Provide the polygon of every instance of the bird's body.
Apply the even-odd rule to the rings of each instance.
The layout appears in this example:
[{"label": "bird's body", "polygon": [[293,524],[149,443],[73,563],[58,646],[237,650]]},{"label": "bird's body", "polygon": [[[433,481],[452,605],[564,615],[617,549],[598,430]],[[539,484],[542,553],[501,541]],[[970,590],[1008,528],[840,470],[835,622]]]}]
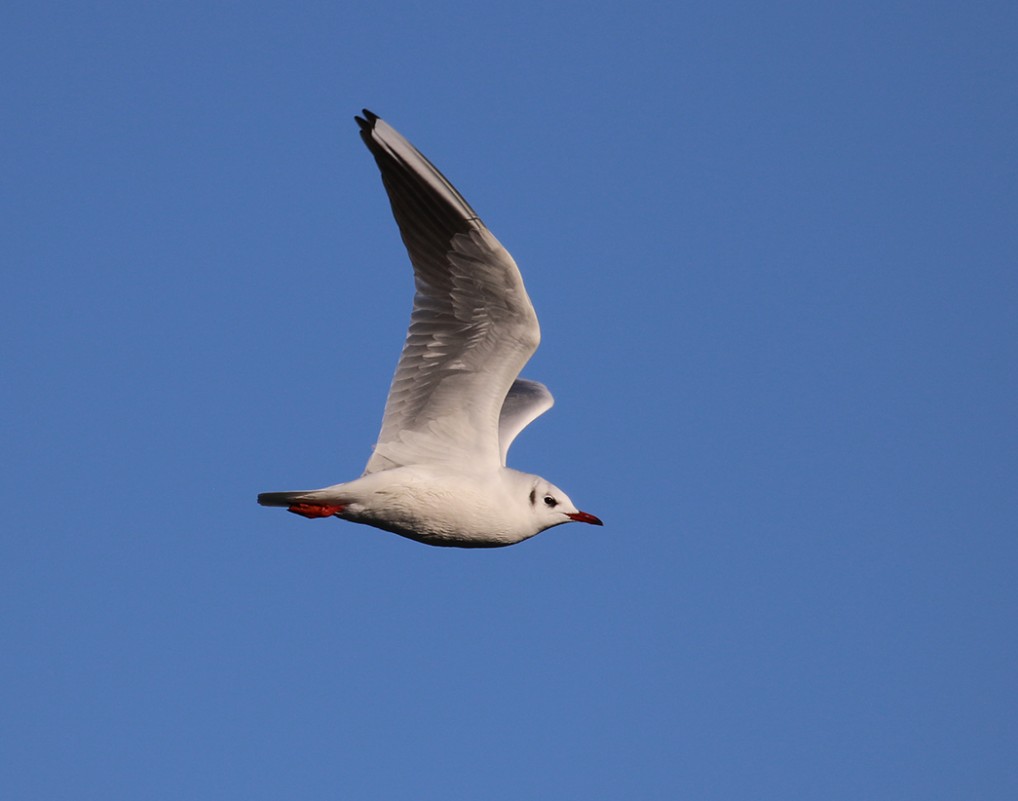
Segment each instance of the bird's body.
[{"label": "bird's body", "polygon": [[283,506],[308,518],[334,516],[384,529],[427,544],[464,547],[495,547],[515,544],[553,526],[572,521],[602,524],[596,517],[577,510],[567,496],[545,480],[504,466],[510,443],[526,425],[553,405],[552,396],[542,384],[517,377],[541,340],[537,319],[514,261],[449,182],[417,150],[378,117],[365,110],[365,118],[357,118],[364,141],[376,159],[414,269],[416,292],[409,331],[389,394],[379,437],[363,475],[356,480],[313,491],[262,493],[257,500],[265,506]]},{"label": "bird's body", "polygon": [[[319,507],[352,522],[365,523],[429,545],[468,547],[496,547],[517,543],[541,531],[538,509],[531,508],[529,497],[541,478],[507,468],[487,471],[461,470],[451,466],[411,465],[369,474],[350,482],[300,495],[283,492],[280,502],[316,517]],[[544,493],[538,498],[535,491],[535,502],[544,505]],[[525,506],[517,502],[521,498],[527,501]]]}]

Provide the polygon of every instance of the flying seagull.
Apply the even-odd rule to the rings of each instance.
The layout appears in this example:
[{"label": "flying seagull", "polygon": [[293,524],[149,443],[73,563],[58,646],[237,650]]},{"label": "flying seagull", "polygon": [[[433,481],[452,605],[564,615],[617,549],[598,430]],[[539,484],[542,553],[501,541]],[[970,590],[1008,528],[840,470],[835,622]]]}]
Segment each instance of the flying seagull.
[{"label": "flying seagull", "polygon": [[543,478],[506,467],[508,447],[523,428],[551,407],[554,400],[544,384],[517,377],[540,343],[539,323],[515,262],[450,182],[410,143],[376,115],[366,110],[357,118],[361,136],[376,161],[414,271],[416,289],[409,329],[387,400],[380,435],[361,478],[317,490],[263,493],[257,497],[260,505],[284,507],[307,518],[336,517],[377,527],[432,546],[495,547],[513,545],[552,527],[573,521],[602,525],[599,518],[577,509],[567,495]]}]

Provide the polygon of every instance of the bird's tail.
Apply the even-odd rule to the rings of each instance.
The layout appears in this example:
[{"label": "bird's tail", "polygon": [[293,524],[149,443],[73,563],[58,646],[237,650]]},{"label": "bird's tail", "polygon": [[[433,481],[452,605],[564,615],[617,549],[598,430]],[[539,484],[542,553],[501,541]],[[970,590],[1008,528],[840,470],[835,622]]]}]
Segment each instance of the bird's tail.
[{"label": "bird's tail", "polygon": [[336,502],[334,495],[326,490],[312,490],[308,491],[275,492],[258,494],[258,503],[263,506],[286,507],[289,511],[307,518],[321,518],[339,515],[345,510],[346,502]]},{"label": "bird's tail", "polygon": [[350,499],[342,494],[338,493],[336,487],[330,487],[321,489],[312,490],[262,493],[257,496],[258,503],[263,506],[286,507],[296,504],[347,504]]},{"label": "bird's tail", "polygon": [[263,506],[280,507],[285,507],[310,500],[309,496],[313,495],[315,491],[289,491],[285,492],[272,492],[260,493],[257,498],[258,504]]}]

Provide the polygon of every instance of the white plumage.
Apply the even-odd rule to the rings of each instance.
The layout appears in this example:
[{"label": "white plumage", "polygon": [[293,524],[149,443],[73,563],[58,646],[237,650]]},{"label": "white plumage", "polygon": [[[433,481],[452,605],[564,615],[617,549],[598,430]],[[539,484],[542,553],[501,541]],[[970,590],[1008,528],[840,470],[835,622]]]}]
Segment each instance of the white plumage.
[{"label": "white plumage", "polygon": [[542,384],[517,377],[541,341],[537,318],[514,260],[445,177],[400,134],[367,110],[357,119],[363,139],[376,160],[414,270],[416,292],[408,333],[388,396],[379,437],[361,478],[318,490],[260,494],[258,500],[263,505],[282,506],[307,517],[335,516],[384,529],[428,544],[467,547],[493,547],[513,544],[558,524],[573,521],[602,524],[596,517],[577,510],[566,495],[542,478],[506,468],[506,453],[520,430],[553,405],[552,396]]}]

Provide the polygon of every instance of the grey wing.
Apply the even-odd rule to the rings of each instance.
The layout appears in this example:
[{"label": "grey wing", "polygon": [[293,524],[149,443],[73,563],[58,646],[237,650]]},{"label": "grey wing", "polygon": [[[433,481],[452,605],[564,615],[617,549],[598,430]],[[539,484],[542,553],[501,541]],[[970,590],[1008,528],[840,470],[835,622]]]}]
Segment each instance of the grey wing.
[{"label": "grey wing", "polygon": [[539,382],[525,379],[517,379],[511,387],[502,407],[499,423],[499,435],[502,466],[506,464],[507,453],[516,436],[535,419],[553,406],[554,399],[547,387]]},{"label": "grey wing", "polygon": [[378,440],[364,473],[370,473],[402,465],[444,462],[497,466],[500,462],[499,417],[509,389],[540,341],[538,322],[515,262],[457,191],[427,159],[385,122],[365,109],[364,118],[357,117],[363,139],[378,164],[399,230],[413,266],[416,290],[408,333],[389,393]]}]

